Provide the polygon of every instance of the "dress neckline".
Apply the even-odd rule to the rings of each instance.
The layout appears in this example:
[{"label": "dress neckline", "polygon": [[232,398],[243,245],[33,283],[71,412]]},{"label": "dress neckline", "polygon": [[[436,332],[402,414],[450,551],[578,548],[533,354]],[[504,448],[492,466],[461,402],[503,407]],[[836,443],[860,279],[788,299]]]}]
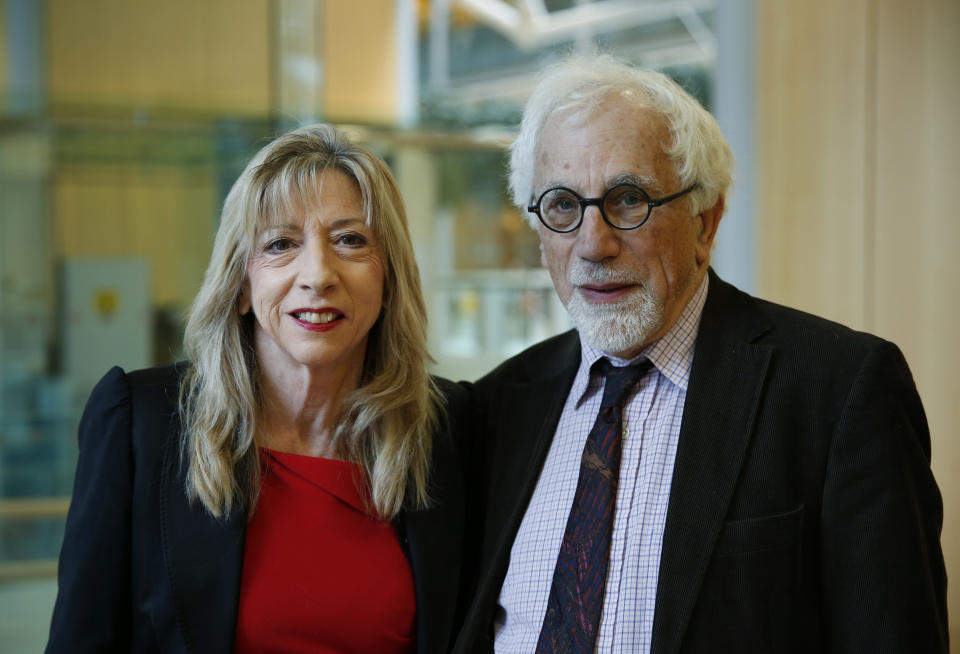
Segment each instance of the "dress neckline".
[{"label": "dress neckline", "polygon": [[259,447],[261,459],[265,466],[265,474],[291,474],[324,491],[329,493],[360,512],[369,514],[371,505],[368,499],[369,493],[367,489],[366,478],[363,468],[359,464],[349,461],[282,452],[263,447]]}]

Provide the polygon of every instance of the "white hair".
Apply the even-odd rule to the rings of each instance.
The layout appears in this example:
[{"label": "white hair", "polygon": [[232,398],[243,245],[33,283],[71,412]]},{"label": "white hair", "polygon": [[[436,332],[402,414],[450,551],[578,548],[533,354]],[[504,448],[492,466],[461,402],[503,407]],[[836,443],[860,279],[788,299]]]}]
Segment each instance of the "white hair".
[{"label": "white hair", "polygon": [[635,67],[608,55],[573,55],[545,69],[526,106],[518,135],[511,147],[509,182],[513,201],[534,228],[538,225],[536,217],[525,210],[535,199],[534,178],[540,133],[549,117],[558,111],[572,109],[586,113],[613,92],[636,101],[638,110],[652,110],[662,115],[673,139],[664,152],[674,161],[681,187],[697,186],[690,196],[691,213],[695,215],[715,205],[721,195],[725,195],[732,183],[733,155],[715,119],[699,102],[675,82],[662,73]]}]

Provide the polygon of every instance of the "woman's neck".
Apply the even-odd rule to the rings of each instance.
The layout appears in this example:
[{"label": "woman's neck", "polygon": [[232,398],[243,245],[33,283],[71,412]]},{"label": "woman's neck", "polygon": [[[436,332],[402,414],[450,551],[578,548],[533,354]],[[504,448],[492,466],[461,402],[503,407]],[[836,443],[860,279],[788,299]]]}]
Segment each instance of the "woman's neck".
[{"label": "woman's neck", "polygon": [[261,402],[257,422],[257,445],[283,452],[337,459],[332,447],[332,437],[340,416],[344,398],[360,384],[360,370],[318,371],[300,367],[276,370],[260,369]]}]

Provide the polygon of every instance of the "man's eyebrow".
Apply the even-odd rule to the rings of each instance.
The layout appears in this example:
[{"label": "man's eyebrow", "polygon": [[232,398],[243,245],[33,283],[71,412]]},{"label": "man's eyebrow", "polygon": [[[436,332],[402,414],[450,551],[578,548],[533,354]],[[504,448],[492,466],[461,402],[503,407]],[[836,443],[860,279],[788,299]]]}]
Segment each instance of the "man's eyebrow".
[{"label": "man's eyebrow", "polygon": [[540,193],[542,194],[544,191],[558,187],[571,188],[568,182],[559,181],[555,180],[551,180],[544,183],[541,187]]},{"label": "man's eyebrow", "polygon": [[[658,180],[652,177],[630,173],[622,173],[606,180],[606,190],[619,184],[624,184],[628,183],[639,187],[649,193],[655,195],[663,193],[663,189]],[[538,193],[533,199],[534,202],[546,190],[560,187],[569,188],[582,195],[582,193],[568,182],[555,180],[551,180],[544,183]]]},{"label": "man's eyebrow", "polygon": [[620,184],[628,183],[639,187],[645,191],[657,194],[663,194],[663,189],[657,180],[651,177],[629,173],[624,173],[609,179],[607,184],[608,188]]}]

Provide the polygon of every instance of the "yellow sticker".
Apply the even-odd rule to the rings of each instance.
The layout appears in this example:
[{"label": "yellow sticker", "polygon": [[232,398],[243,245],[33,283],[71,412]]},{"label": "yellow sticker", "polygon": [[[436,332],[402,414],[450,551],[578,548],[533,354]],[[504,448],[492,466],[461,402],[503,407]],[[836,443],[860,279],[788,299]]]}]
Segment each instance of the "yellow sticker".
[{"label": "yellow sticker", "polygon": [[98,289],[94,295],[94,305],[95,311],[99,314],[101,318],[109,319],[116,313],[119,302],[118,294],[113,289]]}]

